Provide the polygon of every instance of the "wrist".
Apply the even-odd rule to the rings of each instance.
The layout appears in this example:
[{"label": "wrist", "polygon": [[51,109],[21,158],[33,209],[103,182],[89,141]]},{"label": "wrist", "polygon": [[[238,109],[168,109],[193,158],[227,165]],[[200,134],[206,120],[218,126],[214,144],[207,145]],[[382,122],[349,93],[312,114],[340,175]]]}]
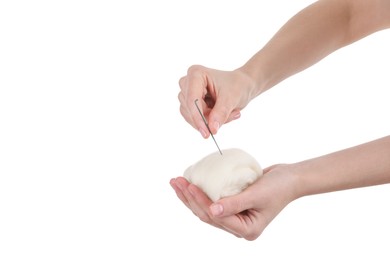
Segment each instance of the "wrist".
[{"label": "wrist", "polygon": [[277,175],[281,175],[282,177],[282,181],[280,184],[279,188],[281,188],[285,197],[286,204],[291,202],[303,196],[302,194],[302,190],[301,179],[299,175],[295,164],[278,164],[273,166],[272,166],[270,171]]},{"label": "wrist", "polygon": [[265,87],[267,86],[265,78],[263,75],[263,71],[261,68],[252,66],[249,62],[244,65],[236,70],[238,72],[244,77],[246,78],[247,82],[249,82],[251,99],[255,98],[256,97],[268,89]]},{"label": "wrist", "polygon": [[301,163],[292,163],[294,164],[289,164],[289,171],[292,176],[293,176],[294,182],[294,198],[297,199],[305,196],[308,195],[306,190],[305,187],[305,180],[304,178],[305,174],[303,174],[303,170],[304,170]]},{"label": "wrist", "polygon": [[278,83],[280,80],[274,75],[275,71],[273,71],[268,68],[265,56],[260,54],[260,53],[253,57],[241,67],[237,70],[239,70],[254,82],[254,88],[253,93],[254,97],[258,96]]}]

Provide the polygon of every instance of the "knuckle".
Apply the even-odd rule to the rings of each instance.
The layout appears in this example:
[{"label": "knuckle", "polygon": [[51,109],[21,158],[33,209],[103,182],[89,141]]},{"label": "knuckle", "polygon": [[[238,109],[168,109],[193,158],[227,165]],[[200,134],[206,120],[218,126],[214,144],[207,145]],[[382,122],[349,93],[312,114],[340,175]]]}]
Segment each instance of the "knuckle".
[{"label": "knuckle", "polygon": [[184,103],[184,94],[181,92],[179,92],[178,97],[178,101],[179,99],[180,103]]},{"label": "knuckle", "polygon": [[209,215],[203,212],[202,212],[197,215],[199,219],[203,222],[210,224],[211,222],[211,220],[209,216],[207,216]]},{"label": "knuckle", "polygon": [[252,230],[247,230],[245,234],[242,235],[243,238],[249,241],[253,241],[257,239],[261,234],[261,232],[260,231]]},{"label": "knuckle", "polygon": [[185,110],[183,106],[180,106],[180,112],[183,117],[186,118],[187,113],[186,112],[186,108]]},{"label": "knuckle", "polygon": [[226,105],[222,105],[224,106],[221,106],[219,110],[220,110],[221,114],[226,117],[231,113],[231,109]]},{"label": "knuckle", "polygon": [[186,78],[188,77],[184,76],[180,78],[178,84],[179,82],[179,86],[182,90],[186,84]]},{"label": "knuckle", "polygon": [[180,112],[183,118],[189,123],[191,123],[192,120],[188,117],[188,113],[186,109],[182,106],[180,106]]},{"label": "knuckle", "polygon": [[203,69],[204,71],[204,67],[200,65],[193,65],[189,67],[187,71],[187,74],[196,74],[202,71]]}]

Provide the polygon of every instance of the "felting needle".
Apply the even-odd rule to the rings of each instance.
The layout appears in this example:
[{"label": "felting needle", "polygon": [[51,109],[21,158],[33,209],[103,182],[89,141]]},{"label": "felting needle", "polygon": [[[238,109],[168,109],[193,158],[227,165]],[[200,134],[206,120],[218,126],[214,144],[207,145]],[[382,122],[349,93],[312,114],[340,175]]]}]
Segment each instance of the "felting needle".
[{"label": "felting needle", "polygon": [[194,102],[204,122],[209,132],[221,155],[223,155],[221,150],[218,145],[212,133],[206,120],[199,107],[197,103],[198,99],[197,98]]}]

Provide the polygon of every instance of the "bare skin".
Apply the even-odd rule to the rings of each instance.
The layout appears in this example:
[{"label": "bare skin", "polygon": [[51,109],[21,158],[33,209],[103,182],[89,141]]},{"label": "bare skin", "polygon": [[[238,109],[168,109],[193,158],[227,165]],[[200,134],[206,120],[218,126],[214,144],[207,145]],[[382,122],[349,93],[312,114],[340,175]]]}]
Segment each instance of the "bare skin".
[{"label": "bare skin", "polygon": [[[181,90],[179,94],[180,110],[186,121],[201,133],[204,138],[209,138],[209,133],[193,103],[196,98],[202,101],[202,110],[209,123],[211,131],[214,135],[222,125],[240,117],[240,112],[253,99],[285,79],[309,67],[335,51],[356,41],[376,32],[390,27],[390,0],[320,0],[309,6],[290,19],[260,51],[241,67],[233,71],[221,71],[197,65],[189,68],[187,75],[180,79],[179,83]],[[240,194],[228,198],[224,198],[214,203],[197,187],[189,183],[182,177],[172,179],[170,183],[180,200],[196,215],[204,222],[248,240],[255,240],[284,207],[294,200],[304,196],[340,190],[390,183],[390,135],[361,145],[319,157],[292,164],[284,164],[272,166],[266,169],[264,176]]]},{"label": "bare skin", "polygon": [[316,158],[292,164],[276,165],[265,169],[263,177],[238,195],[222,199],[214,203],[196,186],[187,182],[182,176],[170,181],[177,195],[188,208],[203,221],[217,227],[225,230],[237,236],[250,240],[255,240],[284,207],[296,199],[309,195],[335,191],[390,183],[390,135],[383,138],[361,145]]}]

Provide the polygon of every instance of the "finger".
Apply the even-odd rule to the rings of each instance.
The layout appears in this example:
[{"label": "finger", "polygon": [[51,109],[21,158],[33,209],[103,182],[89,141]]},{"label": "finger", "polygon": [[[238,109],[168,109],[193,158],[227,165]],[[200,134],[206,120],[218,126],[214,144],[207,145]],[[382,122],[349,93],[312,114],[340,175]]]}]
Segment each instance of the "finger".
[{"label": "finger", "polygon": [[252,199],[246,191],[245,189],[243,192],[237,195],[223,198],[218,201],[217,202],[210,205],[209,209],[212,215],[218,217],[224,217],[238,214],[244,211],[253,207],[251,203]]},{"label": "finger", "polygon": [[197,212],[197,216],[204,222],[211,224],[212,222],[210,217],[208,213],[208,208],[212,203],[212,202],[203,191],[196,186],[197,185],[190,184],[188,187],[189,193],[191,194],[192,204],[194,206],[194,210]]},{"label": "finger", "polygon": [[183,92],[181,92],[178,94],[178,98],[180,103],[180,107],[179,109],[182,116],[186,121],[188,123],[197,130],[195,125],[185,104]]},{"label": "finger", "polygon": [[190,192],[192,197],[191,201],[193,202],[191,204],[198,217],[202,221],[232,234],[237,237],[241,238],[243,236],[238,232],[242,231],[238,228],[237,220],[237,216],[229,216],[225,219],[216,218],[211,215],[209,209],[212,202],[204,192],[195,185],[189,184],[188,189]]},{"label": "finger", "polygon": [[179,81],[179,86],[181,90],[181,91],[185,91],[185,87],[187,84],[186,85],[187,76],[184,76],[180,78]]},{"label": "finger", "polygon": [[221,125],[231,121],[230,118],[237,116],[237,112],[234,112],[234,116],[233,113],[233,105],[231,105],[231,102],[228,97],[226,97],[220,96],[216,101],[216,102],[213,108],[210,113],[209,118],[209,126],[212,133],[215,134],[217,133]]},{"label": "finger", "polygon": [[[183,92],[180,92],[178,96],[178,98],[180,102],[180,112],[184,119],[193,127],[201,133],[202,137],[207,138],[208,138],[209,134],[209,131],[204,130],[204,128],[200,128],[199,130],[193,120],[191,113],[188,108],[185,101],[184,100],[184,96]],[[200,111],[204,111],[204,106],[198,105],[200,110]],[[199,100],[197,101],[197,105],[198,104],[203,102],[198,102]],[[196,106],[195,101],[193,106],[197,107]],[[200,116],[199,110],[198,113]],[[207,130],[207,125],[206,128]]]},{"label": "finger", "polygon": [[260,235],[267,225],[268,223],[262,213],[258,210],[253,209],[251,193],[245,190],[241,193],[234,196],[224,198],[211,205],[210,206],[210,212],[213,217],[214,222],[230,232],[248,240],[254,240]]},{"label": "finger", "polygon": [[[253,240],[257,238],[263,231],[267,225],[266,219],[259,210],[255,210],[251,204],[246,202],[251,200],[248,196],[249,195],[239,196],[241,194],[234,196],[225,198],[220,200],[216,203],[210,205],[210,212],[212,216],[213,220],[217,225],[222,226],[226,230],[231,233],[248,240]],[[220,214],[216,216],[212,211],[215,211],[214,207],[221,207],[219,212]]]},{"label": "finger", "polygon": [[200,209],[195,200],[192,193],[188,189],[191,184],[184,178],[182,177],[178,177],[176,180],[176,185],[179,187],[181,195],[186,203],[185,203],[188,208],[192,211],[194,215],[199,216],[199,215],[203,216],[203,214]]},{"label": "finger", "polygon": [[197,129],[196,126],[193,121],[188,109],[185,96],[187,91],[185,86],[187,86],[187,77],[182,77],[179,81],[179,83],[181,90],[178,95],[178,99],[180,104],[180,112],[184,119],[192,126],[196,129]]},{"label": "finger", "polygon": [[199,188],[195,185],[191,184],[188,187],[188,188],[190,195],[190,200],[194,211],[200,220],[213,226],[222,229],[224,228],[220,225],[214,222],[209,213],[209,207],[212,203],[212,202],[204,192]]},{"label": "finger", "polygon": [[[208,209],[212,202],[204,193],[204,192],[194,185],[187,185],[188,183],[180,177],[179,178],[171,180],[172,184],[174,188],[179,189],[178,193],[180,194],[181,199],[186,205],[193,213],[195,215],[202,221],[215,227],[230,233],[238,237],[242,237],[241,235],[231,230],[224,227],[216,222],[214,222],[212,218],[208,213]],[[183,191],[177,187],[179,182],[181,187],[182,187]]]},{"label": "finger", "polygon": [[[195,128],[201,133],[204,138],[208,138],[209,136],[208,130],[203,120],[202,116],[205,112],[203,109],[207,107],[204,100],[206,96],[207,92],[208,84],[207,76],[205,72],[206,68],[199,66],[193,66],[189,68],[186,80],[186,86],[182,87],[185,88],[185,92],[183,91],[185,101],[184,105],[188,111]],[[196,100],[198,100],[199,111],[195,103]]]},{"label": "finger", "polygon": [[175,180],[177,179],[172,179],[170,182],[171,187],[173,188],[178,198],[189,208],[190,208],[189,202],[188,201],[184,195],[182,191],[183,188],[184,190],[184,187]]},{"label": "finger", "polygon": [[226,230],[227,230],[231,233],[235,234],[236,236],[244,238],[248,240],[254,240],[259,237],[264,230],[268,223],[265,217],[261,215],[261,213],[253,210],[249,210],[239,214],[219,219],[217,222],[220,225]]},{"label": "finger", "polygon": [[224,123],[228,123],[235,120],[239,119],[241,116],[241,114],[239,110],[233,110],[229,116],[226,122]]}]

